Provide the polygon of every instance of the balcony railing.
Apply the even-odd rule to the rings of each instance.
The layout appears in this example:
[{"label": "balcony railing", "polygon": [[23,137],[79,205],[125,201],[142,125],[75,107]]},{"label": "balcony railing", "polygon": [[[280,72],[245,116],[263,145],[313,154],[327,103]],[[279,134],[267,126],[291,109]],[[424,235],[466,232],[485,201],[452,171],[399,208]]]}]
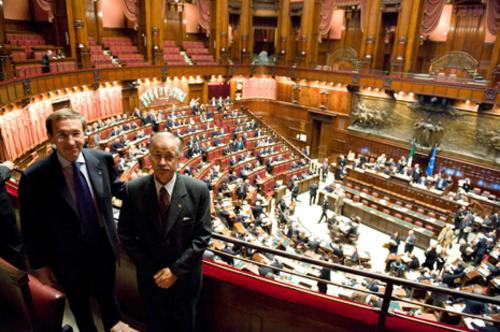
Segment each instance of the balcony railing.
[{"label": "balcony railing", "polygon": [[[439,293],[458,298],[480,302],[486,304],[500,305],[500,299],[486,296],[469,293],[462,291],[444,288],[428,284],[416,282],[372,272],[334,263],[319,260],[296,254],[243,241],[216,233],[212,233],[212,238],[220,241],[227,242],[239,245],[244,248],[250,248],[256,250],[261,253],[266,253],[293,261],[309,264],[318,268],[328,267],[333,272],[342,272],[346,274],[368,278],[372,278],[380,282],[385,283],[385,292],[372,292],[366,289],[361,289],[321,279],[305,274],[288,270],[281,269],[246,258],[232,255],[217,249],[210,249],[215,255],[232,257],[236,262],[245,262],[260,266],[264,266],[271,269],[279,272],[284,275],[292,275],[298,277],[307,279],[314,283],[319,282],[377,296],[382,298],[382,304],[380,308],[373,307],[373,311],[379,314],[377,327],[376,331],[384,331],[385,322],[388,315],[392,315],[409,320],[415,320],[427,325],[453,331],[464,331],[449,325],[428,321],[424,319],[420,319],[416,316],[403,315],[393,310],[389,309],[392,301],[396,301],[455,316],[479,319],[485,322],[498,323],[498,321],[489,317],[469,314],[398,297],[392,293],[397,288],[419,289],[428,292]],[[332,297],[333,301],[340,299]],[[356,303],[350,303],[350,305],[356,306]],[[344,304],[349,302],[342,301]]]}]

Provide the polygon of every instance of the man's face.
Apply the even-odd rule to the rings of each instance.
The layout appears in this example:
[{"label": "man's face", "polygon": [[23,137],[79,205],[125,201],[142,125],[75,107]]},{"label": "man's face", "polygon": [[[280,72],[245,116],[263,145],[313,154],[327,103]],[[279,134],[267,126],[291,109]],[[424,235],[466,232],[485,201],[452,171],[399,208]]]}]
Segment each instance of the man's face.
[{"label": "man's face", "polygon": [[76,119],[65,119],[57,120],[52,123],[52,135],[48,134],[51,143],[55,145],[59,154],[65,159],[71,162],[75,161],[82,150],[84,143],[85,136],[83,131],[83,127],[80,119],[74,118]]},{"label": "man's face", "polygon": [[172,179],[175,172],[178,166],[179,158],[177,147],[177,143],[175,139],[163,138],[158,138],[153,141],[153,146],[151,150],[151,159],[153,167],[155,174],[155,178],[163,185],[168,183]]}]

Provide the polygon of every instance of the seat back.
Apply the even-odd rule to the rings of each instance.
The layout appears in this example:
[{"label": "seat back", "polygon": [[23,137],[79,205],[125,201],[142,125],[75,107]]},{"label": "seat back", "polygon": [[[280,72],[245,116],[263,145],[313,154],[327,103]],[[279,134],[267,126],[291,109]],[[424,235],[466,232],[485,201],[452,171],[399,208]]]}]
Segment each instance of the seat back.
[{"label": "seat back", "polygon": [[[23,271],[19,270],[0,258],[0,306],[2,315],[0,315],[0,328],[6,328],[6,331],[60,331],[62,326],[65,302],[65,295],[49,286],[43,285],[40,281]],[[8,317],[1,317],[5,314]]]}]

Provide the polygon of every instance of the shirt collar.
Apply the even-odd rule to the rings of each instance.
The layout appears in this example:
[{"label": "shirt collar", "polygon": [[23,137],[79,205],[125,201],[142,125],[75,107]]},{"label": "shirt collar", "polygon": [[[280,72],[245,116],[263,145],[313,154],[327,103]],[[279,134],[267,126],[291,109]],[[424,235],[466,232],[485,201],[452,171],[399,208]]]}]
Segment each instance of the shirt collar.
[{"label": "shirt collar", "polygon": [[[73,162],[71,162],[67,160],[58,153],[60,152],[55,152],[57,153],[57,157],[61,165],[62,169],[64,169],[72,165]],[[78,162],[80,165],[85,164],[85,160],[81,151],[75,162]]]},{"label": "shirt collar", "polygon": [[174,176],[172,178],[166,185],[162,185],[161,183],[157,181],[155,177],[154,178],[156,190],[157,194],[159,195],[159,193],[162,187],[165,187],[170,197],[172,197],[172,194],[174,187],[176,179],[176,173],[178,172],[174,172]]}]

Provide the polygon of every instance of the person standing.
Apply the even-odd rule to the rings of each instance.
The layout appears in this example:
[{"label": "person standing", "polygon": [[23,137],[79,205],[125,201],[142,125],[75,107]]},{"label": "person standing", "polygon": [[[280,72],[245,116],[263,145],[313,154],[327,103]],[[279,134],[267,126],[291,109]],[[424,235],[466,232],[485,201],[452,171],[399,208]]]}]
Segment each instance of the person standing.
[{"label": "person standing", "polygon": [[20,212],[23,239],[25,244],[30,265],[41,282],[47,285],[57,283],[61,285],[67,297],[70,307],[80,331],[97,331],[92,317],[90,305],[90,296],[95,297],[99,306],[105,330],[109,330],[120,322],[120,309],[117,301],[115,287],[116,262],[119,258],[118,241],[112,208],[112,196],[121,198],[126,185],[119,181],[112,155],[103,151],[84,149],[86,119],[77,112],[66,108],[50,114],[46,121],[46,128],[49,139],[56,147],[57,151],[31,165],[22,175],[19,186]]},{"label": "person standing", "polygon": [[311,205],[316,203],[317,193],[318,188],[318,184],[319,183],[315,182],[310,186],[309,191],[310,189],[310,199],[309,204]]},{"label": "person standing", "polygon": [[438,237],[438,242],[441,247],[444,248],[452,247],[452,244],[454,236],[454,232],[451,228],[451,224],[447,224],[445,228],[442,229]]},{"label": "person standing", "polygon": [[16,217],[5,183],[11,178],[11,171],[15,169],[15,164],[10,161],[6,161],[0,164],[0,257],[4,259],[17,268],[22,270],[26,270],[25,255],[25,251],[16,221]]},{"label": "person standing", "polygon": [[137,267],[137,283],[146,314],[148,331],[196,331],[198,304],[202,281],[202,255],[208,245],[211,235],[210,195],[207,185],[203,182],[180,174],[176,172],[183,151],[181,140],[169,132],[161,132],[153,137],[149,147],[154,173],[134,180],[128,183],[125,197],[123,201],[118,227],[118,232],[122,243],[131,259]]},{"label": "person standing", "polygon": [[322,181],[325,182],[327,178],[329,169],[328,159],[326,157],[322,165]]},{"label": "person standing", "polygon": [[46,54],[43,56],[42,61],[42,73],[50,73],[50,60],[52,53],[51,49],[50,51],[49,49]]},{"label": "person standing", "polygon": [[322,218],[326,218],[327,221],[328,219],[327,213],[329,206],[329,201],[327,197],[325,196],[322,206],[322,214],[318,222],[318,225],[324,219]]},{"label": "person standing", "polygon": [[409,253],[411,254],[414,248],[416,242],[416,238],[413,230],[410,230],[406,239],[405,244],[404,253],[410,252]]},{"label": "person standing", "polygon": [[298,196],[299,192],[299,186],[298,181],[295,181],[293,184],[292,190],[291,191],[292,195],[291,197],[291,201],[297,201]]},{"label": "person standing", "polygon": [[345,194],[344,190],[338,185],[335,191],[335,193],[337,196],[334,209],[335,214],[339,216],[342,215],[342,208],[344,204]]}]

